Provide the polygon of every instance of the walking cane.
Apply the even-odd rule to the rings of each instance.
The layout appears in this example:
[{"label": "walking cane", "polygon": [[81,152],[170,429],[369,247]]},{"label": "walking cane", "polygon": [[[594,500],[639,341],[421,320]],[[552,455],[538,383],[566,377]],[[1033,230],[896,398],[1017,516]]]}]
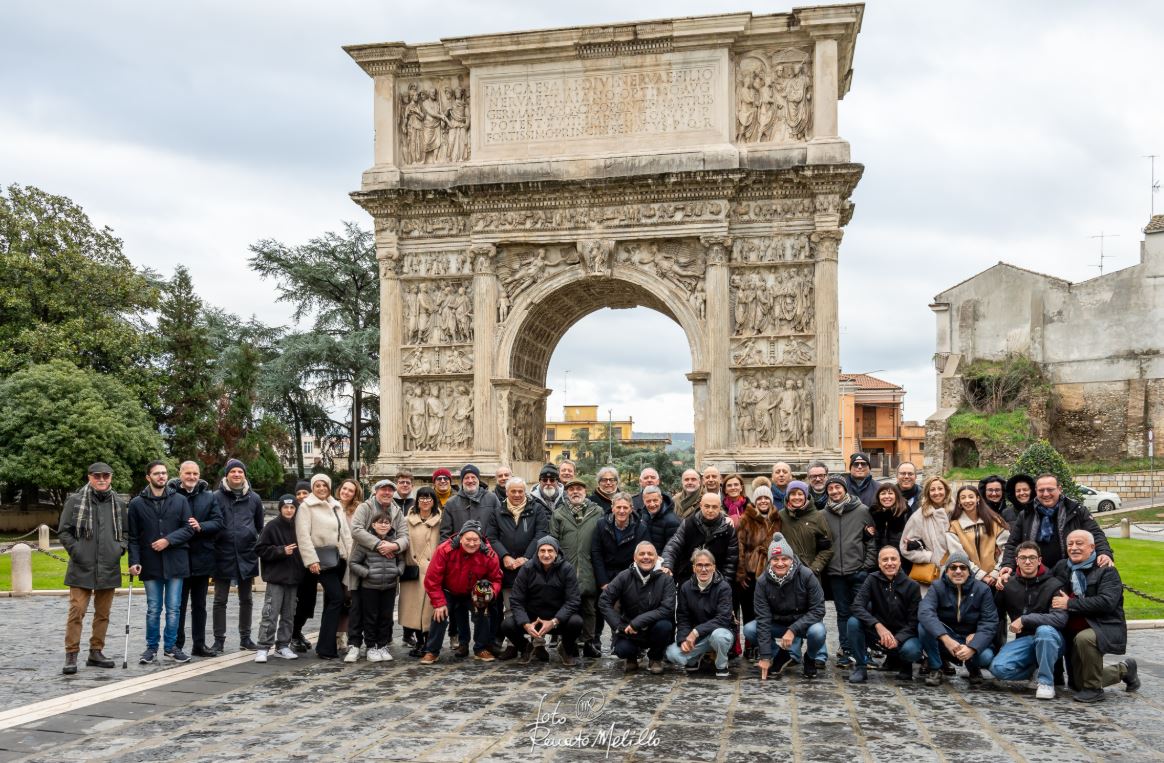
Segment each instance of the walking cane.
[{"label": "walking cane", "polygon": [[125,643],[122,668],[127,670],[128,660],[128,652],[132,598],[133,585],[134,575],[130,573],[129,578],[130,582],[128,599],[127,604],[127,616],[125,628]]}]

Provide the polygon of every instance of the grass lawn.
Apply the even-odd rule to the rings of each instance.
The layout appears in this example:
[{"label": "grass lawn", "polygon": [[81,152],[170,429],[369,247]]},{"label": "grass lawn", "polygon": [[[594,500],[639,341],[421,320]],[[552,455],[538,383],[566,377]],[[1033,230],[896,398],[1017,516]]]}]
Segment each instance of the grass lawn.
[{"label": "grass lawn", "polygon": [[[66,564],[44,554],[34,551],[32,557],[33,589],[38,590],[61,589],[65,588],[63,581],[66,568]],[[12,565],[11,553],[0,555],[0,591],[12,591],[11,573]],[[121,559],[122,570],[126,572],[128,565],[128,557],[123,555]],[[53,551],[58,555],[65,556],[64,551]],[[123,578],[123,586],[128,584],[128,578]]]},{"label": "grass lawn", "polygon": [[1120,520],[1127,518],[1134,524],[1157,524],[1164,523],[1164,508],[1160,507],[1142,509],[1130,512],[1117,514],[1103,513],[1093,513],[1093,517],[1105,531],[1109,528],[1115,528],[1112,532],[1107,533],[1118,535]]},{"label": "grass lawn", "polygon": [[[1125,583],[1154,596],[1164,599],[1164,543],[1156,541],[1114,538],[1108,537],[1116,556],[1116,563],[1122,579]],[[1125,591],[1124,604],[1127,619],[1157,619],[1164,618],[1164,605],[1147,600]]]}]

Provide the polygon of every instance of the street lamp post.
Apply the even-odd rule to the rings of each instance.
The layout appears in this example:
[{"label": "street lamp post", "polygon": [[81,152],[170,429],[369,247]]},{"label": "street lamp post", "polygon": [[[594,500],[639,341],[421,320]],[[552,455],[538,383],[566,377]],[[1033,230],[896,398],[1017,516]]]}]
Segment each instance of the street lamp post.
[{"label": "street lamp post", "polygon": [[613,439],[612,416],[612,409],[608,409],[608,464],[612,464],[612,443]]}]

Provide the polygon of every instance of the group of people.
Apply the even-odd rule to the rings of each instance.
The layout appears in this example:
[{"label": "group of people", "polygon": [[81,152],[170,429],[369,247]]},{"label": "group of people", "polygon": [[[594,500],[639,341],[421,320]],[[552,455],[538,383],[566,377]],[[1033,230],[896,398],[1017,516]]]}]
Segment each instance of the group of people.
[{"label": "group of people", "polygon": [[[447,639],[458,658],[549,662],[552,647],[566,667],[603,654],[602,630],[610,628],[610,653],[624,660],[625,669],[664,673],[666,661],[693,672],[705,669],[727,678],[732,658],[755,659],[761,680],[778,677],[796,662],[807,679],[827,667],[825,599],[834,601],[839,649],[835,661],[853,683],[867,682],[870,663],[911,681],[918,663],[928,685],[938,686],[962,664],[972,685],[981,681],[983,668],[1003,680],[1036,680],[1038,698],[1054,698],[1056,684],[1069,684],[1080,702],[1104,699],[1103,687],[1122,682],[1133,692],[1140,683],[1134,658],[1105,666],[1103,656],[1127,651],[1122,585],[1108,540],[1084,507],[1064,495],[1054,475],[993,477],[955,491],[938,475],[919,483],[914,465],[902,463],[895,481],[876,483],[866,454],[855,453],[847,473],[831,474],[824,463],[811,463],[802,482],[784,462],[752,481],[711,468],[684,471],[679,491],[665,493],[653,468],[642,469],[635,494],[623,488],[614,467],[599,468],[592,492],[569,461],[543,466],[533,487],[501,466],[491,489],[474,466],[433,472],[430,485],[413,490],[413,473],[378,481],[365,501],[360,483],[346,479],[334,493],[328,475],[317,474],[280,499],[278,517],[264,524],[261,503],[247,482],[245,464],[232,459],[218,488],[211,490],[192,461],[171,481],[162,462],[148,465],[146,488],[125,507],[109,488],[111,469],[101,462],[90,467],[88,484],[66,502],[59,533],[71,557],[66,581],[71,591],[64,672],[76,672],[82,619],[92,596],[96,608],[87,665],[112,667],[102,650],[122,552],[147,592],[146,663],[162,655],[183,662],[188,607],[194,655],[211,656],[225,649],[227,600],[233,583],[239,595],[239,648],[255,650],[258,663],[274,656],[291,659],[312,647],[302,632],[324,590],[315,654],[322,659],[389,661],[396,614],[410,655],[425,665],[437,664]],[[267,584],[257,642],[251,641],[251,588],[259,573]],[[206,598],[213,579],[213,643],[205,639]]]}]

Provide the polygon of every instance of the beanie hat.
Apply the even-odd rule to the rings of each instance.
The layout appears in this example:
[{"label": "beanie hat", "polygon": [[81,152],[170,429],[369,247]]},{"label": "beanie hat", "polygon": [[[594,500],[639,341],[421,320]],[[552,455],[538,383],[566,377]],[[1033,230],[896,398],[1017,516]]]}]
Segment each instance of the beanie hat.
[{"label": "beanie hat", "polygon": [[543,477],[551,476],[557,479],[559,476],[559,471],[555,465],[548,463],[541,468],[539,475],[539,479]]},{"label": "beanie hat", "polygon": [[961,564],[969,568],[970,564],[969,558],[965,551],[959,548],[950,552],[943,570],[943,574],[952,564]]},{"label": "beanie hat", "polygon": [[332,487],[332,482],[330,477],[325,473],[321,473],[311,476],[310,482],[312,488],[316,482],[322,481],[327,485],[329,489]]},{"label": "beanie hat", "polygon": [[849,485],[847,479],[841,475],[831,475],[826,479],[825,485],[826,493],[828,485],[833,484],[837,484],[843,487],[848,494],[849,490]]},{"label": "beanie hat", "polygon": [[849,462],[851,466],[859,462],[863,462],[866,466],[870,465],[870,460],[868,455],[862,452],[855,452],[850,457]]},{"label": "beanie hat", "polygon": [[465,464],[460,471],[460,476],[463,481],[465,475],[471,473],[480,478],[480,471],[475,465],[471,464]]},{"label": "beanie hat", "polygon": [[484,538],[483,530],[481,522],[477,520],[470,519],[463,524],[458,535],[458,543],[461,536],[462,536],[467,532],[475,533],[480,538]]},{"label": "beanie hat", "polygon": [[770,501],[772,500],[772,492],[770,488],[762,485],[756,488],[753,493],[753,501],[758,501],[761,497],[766,498]]},{"label": "beanie hat", "polygon": [[439,468],[432,473],[432,480],[435,482],[436,479],[443,476],[448,478],[451,480],[452,476],[451,471],[446,468]]},{"label": "beanie hat", "polygon": [[235,468],[241,468],[245,475],[247,469],[246,465],[239,459],[232,458],[227,461],[224,468],[224,473],[228,473]]},{"label": "beanie hat", "polygon": [[789,557],[795,562],[797,561],[796,554],[782,533],[777,532],[773,536],[773,538],[768,550],[769,555],[769,559],[782,556]]},{"label": "beanie hat", "polygon": [[793,480],[789,484],[786,490],[786,494],[790,494],[794,490],[801,490],[804,494],[806,498],[809,496],[809,487],[807,483],[797,480]]},{"label": "beanie hat", "polygon": [[295,493],[302,491],[310,492],[311,487],[309,482],[305,480],[301,480],[296,482],[295,489]]},{"label": "beanie hat", "polygon": [[280,497],[278,502],[280,506],[285,505],[295,505],[295,499],[293,495],[285,494]]}]

